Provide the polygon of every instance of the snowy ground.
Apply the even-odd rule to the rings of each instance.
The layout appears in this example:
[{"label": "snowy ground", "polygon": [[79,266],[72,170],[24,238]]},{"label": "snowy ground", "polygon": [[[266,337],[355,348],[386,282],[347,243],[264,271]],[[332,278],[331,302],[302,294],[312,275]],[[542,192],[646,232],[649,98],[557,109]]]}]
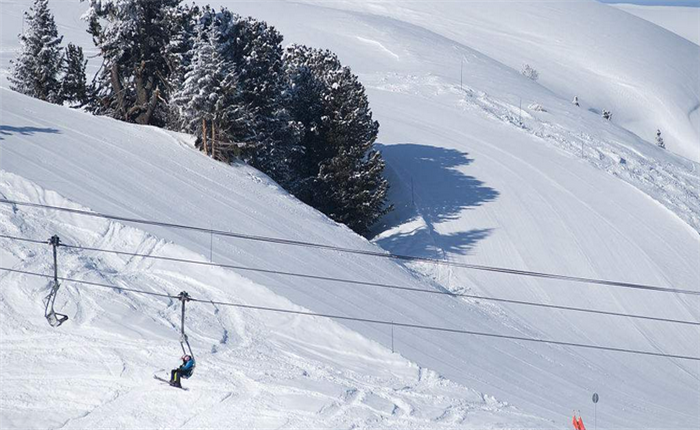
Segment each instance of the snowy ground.
[{"label": "snowy ground", "polygon": [[[152,376],[175,363],[179,347],[175,330],[180,326],[178,301],[64,283],[56,307],[72,317],[60,330],[49,329],[40,311],[39,301],[47,292],[47,279],[3,273],[2,282],[10,288],[2,295],[2,337],[0,360],[14,365],[2,367],[2,428],[226,428],[235,422],[238,428],[384,427],[415,428],[466,425],[470,427],[502,427],[499,423],[514,422],[522,426],[547,426],[551,424],[527,416],[493,398],[451,382],[328,320],[244,311],[213,305],[189,305],[188,329],[199,361],[195,377],[184,383],[191,389],[185,393],[153,381]],[[301,309],[263,287],[224,269],[183,268],[177,264],[62,250],[59,257],[63,276],[162,293],[185,290],[195,297],[297,310]],[[201,256],[139,230],[104,220],[97,221],[64,214],[2,206],[0,210],[1,233],[40,238],[58,234],[65,243],[79,243],[109,249],[129,249],[145,253],[203,261]],[[40,273],[51,272],[49,247],[16,244],[3,239],[2,265]],[[11,173],[1,174],[0,193],[5,198],[36,201],[80,209],[85,209]]]},{"label": "snowy ground", "polygon": [[[570,101],[577,94],[587,108],[599,113],[605,108],[614,112],[613,122],[635,133],[644,141],[652,142],[657,128],[664,132],[670,150],[696,161],[700,158],[700,47],[655,25],[608,5],[591,0],[546,0],[542,1],[470,0],[455,2],[418,2],[407,0],[372,1],[358,0],[344,0],[329,2],[318,0],[304,0],[309,3],[354,11],[361,17],[385,17],[423,33],[423,37],[440,40],[450,54],[444,58],[439,74],[449,78],[452,83],[459,83],[460,59],[465,61],[464,77],[484,80],[488,77],[472,69],[473,56],[462,48],[469,47],[517,72],[527,63],[540,72],[539,84],[561,100]],[[504,91],[518,88],[494,78],[490,86]],[[406,74],[405,57],[394,59],[394,68]],[[279,27],[287,34],[306,31],[282,25],[281,19]],[[357,62],[356,67],[369,66],[373,63]],[[266,3],[270,9],[275,9],[274,3]],[[334,41],[323,39],[331,47]]]},{"label": "snowy ground", "polygon": [[[698,164],[655,147],[631,133],[633,123],[647,117],[672,118],[659,110],[640,108],[608,124],[594,110],[628,100],[632,88],[620,84],[611,90],[602,72],[652,84],[637,93],[666,101],[671,112],[683,112],[698,96],[690,44],[639,19],[628,20],[608,6],[588,3],[478,4],[439,3],[429,16],[426,4],[332,2],[319,5],[231,2],[232,9],[266,19],[286,34],[286,41],[331,48],[362,77],[381,128],[380,138],[397,210],[385,220],[374,242],[387,250],[465,262],[630,281],[697,290],[700,283]],[[571,409],[580,409],[588,425],[592,420],[591,392],[599,392],[598,425],[602,428],[695,428],[700,418],[700,366],[693,362],[396,329],[394,355],[387,327],[211,308],[193,308],[192,345],[202,354],[188,393],[176,392],[149,379],[153,371],[171,366],[177,354],[177,305],[168,301],[64,285],[57,307],[72,317],[61,329],[50,329],[43,320],[41,302],[48,284],[43,280],[0,274],[1,360],[15,365],[2,368],[2,427],[198,427],[214,428],[237,422],[242,427],[466,427],[569,427]],[[81,207],[103,212],[365,249],[374,246],[293,199],[260,174],[244,166],[225,167],[193,151],[186,137],[91,116],[38,102],[0,88],[0,192],[7,198]],[[578,342],[700,356],[697,327],[493,304],[488,302],[277,277],[69,252],[65,257],[65,275],[173,293],[185,290],[215,299]],[[213,259],[219,262],[623,312],[700,321],[698,298],[507,277],[425,265],[406,268],[386,261],[213,238]],[[0,232],[43,239],[56,232],[67,242],[191,258],[209,258],[210,236],[152,227],[122,225],[0,206]],[[624,40],[570,79],[597,92],[596,99],[583,96],[581,109],[570,105],[571,94],[557,90],[557,73],[570,73],[565,59],[585,59],[601,28],[566,34],[542,21],[586,16],[633,35],[650,35],[642,53]],[[2,265],[49,272],[49,249],[3,241]],[[639,57],[614,58],[622,50],[680,61],[673,72],[634,67]],[[3,1],[2,66],[10,56],[17,24],[9,18],[20,7]],[[530,82],[518,73],[523,52],[537,54],[542,84]],[[66,33],[81,37],[73,8],[67,4],[58,14]],[[534,26],[550,32],[537,50],[526,47]],[[677,129],[680,136],[695,133],[692,113]],[[698,143],[691,139],[670,147],[680,153]],[[465,60],[464,83],[459,85],[459,57]],[[555,46],[581,45],[580,51],[556,50]],[[531,18],[521,25],[518,14]]]},{"label": "snowy ground", "polygon": [[700,7],[666,6],[648,6],[624,4],[616,4],[615,7],[660,26],[700,46]]}]

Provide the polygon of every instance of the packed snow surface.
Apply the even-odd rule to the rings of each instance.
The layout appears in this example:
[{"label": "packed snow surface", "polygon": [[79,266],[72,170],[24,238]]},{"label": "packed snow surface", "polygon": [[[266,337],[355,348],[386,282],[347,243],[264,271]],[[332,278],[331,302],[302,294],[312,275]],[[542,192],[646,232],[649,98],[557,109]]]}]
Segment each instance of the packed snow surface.
[{"label": "packed snow surface", "polygon": [[[599,113],[605,108],[613,112],[613,122],[633,132],[645,141],[652,142],[657,128],[667,136],[667,148],[695,161],[700,161],[700,47],[649,22],[640,19],[614,7],[591,0],[547,0],[543,1],[467,0],[456,2],[419,2],[408,0],[367,1],[363,0],[340,0],[331,2],[304,0],[310,3],[354,11],[360,14],[390,18],[441,37],[453,48],[441,71],[454,82],[459,80],[460,59],[466,62],[465,75],[475,74],[469,63],[471,57],[459,49],[466,45],[518,71],[528,63],[540,73],[539,83],[562,99],[570,100],[577,94],[587,108]],[[504,84],[500,81],[493,81],[495,88]]]},{"label": "packed snow surface", "polygon": [[[268,20],[291,41],[331,49],[361,77],[380,125],[380,140],[396,210],[379,225],[372,244],[300,203],[251,167],[220,164],[193,150],[189,136],[97,118],[0,89],[0,193],[4,198],[74,207],[106,213],[369,250],[379,249],[462,262],[627,281],[693,290],[700,288],[700,216],[698,168],[697,46],[638,18],[596,2],[481,2],[437,3],[389,2],[227,3],[234,11]],[[599,392],[599,428],[696,428],[700,418],[700,368],[698,362],[398,328],[393,333],[385,326],[199,304],[188,305],[190,338],[199,360],[185,393],[152,380],[153,372],[164,374],[178,357],[179,302],[64,283],[55,306],[72,318],[59,329],[49,328],[42,315],[48,280],[25,275],[0,273],[0,350],[2,389],[0,421],[5,428],[189,427],[332,428],[516,428],[569,427],[572,409],[580,410],[589,427],[593,417],[592,392]],[[61,275],[173,295],[184,289],[198,298],[700,357],[699,327],[469,300],[451,296],[402,291],[61,249]],[[0,205],[0,233],[42,239],[56,233],[67,243],[427,289],[467,293],[700,322],[698,297],[524,278],[425,264],[399,265],[388,260],[214,237],[205,234],[144,225],[127,225],[54,212]],[[52,271],[49,246],[2,241],[2,266],[45,273]],[[25,2],[2,4],[2,66],[13,55]],[[89,46],[78,2],[53,8],[66,39]],[[662,128],[671,153],[654,146],[648,128]],[[537,83],[518,73],[525,61],[541,72]],[[603,107],[614,111],[612,123],[599,117]],[[578,93],[581,107],[569,102]]]},{"label": "packed snow surface", "polygon": [[615,7],[660,26],[700,46],[700,7],[668,6],[656,6],[623,4],[616,4]]}]

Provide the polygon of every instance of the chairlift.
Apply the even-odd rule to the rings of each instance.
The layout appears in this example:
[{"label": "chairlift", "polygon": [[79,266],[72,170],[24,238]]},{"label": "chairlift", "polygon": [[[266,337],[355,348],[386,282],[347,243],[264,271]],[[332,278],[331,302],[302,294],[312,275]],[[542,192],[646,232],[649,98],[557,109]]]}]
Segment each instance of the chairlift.
[{"label": "chairlift", "polygon": [[54,275],[53,285],[49,294],[44,298],[45,306],[45,317],[50,325],[53,327],[58,327],[63,323],[68,320],[68,316],[55,311],[54,306],[57,293],[60,287],[60,283],[58,282],[57,263],[57,248],[61,245],[59,236],[55,235],[50,238],[48,243],[53,247]]},{"label": "chairlift", "polygon": [[[194,355],[188,340],[188,336],[185,332],[185,308],[186,302],[190,301],[190,297],[188,293],[183,291],[177,296],[182,305],[181,310],[181,328],[180,345],[184,355],[189,355],[194,360]],[[194,371],[194,367],[196,367],[196,359],[194,362],[195,364],[192,369],[192,373]]]}]

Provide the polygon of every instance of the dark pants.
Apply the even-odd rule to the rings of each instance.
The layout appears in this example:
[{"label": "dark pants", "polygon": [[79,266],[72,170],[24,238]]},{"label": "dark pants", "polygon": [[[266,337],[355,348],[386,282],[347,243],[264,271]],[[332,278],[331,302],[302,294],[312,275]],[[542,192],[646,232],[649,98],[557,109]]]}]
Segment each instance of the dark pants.
[{"label": "dark pants", "polygon": [[176,385],[180,385],[181,381],[182,373],[181,369],[177,368],[179,369],[173,369],[171,372],[171,378],[170,382]]}]

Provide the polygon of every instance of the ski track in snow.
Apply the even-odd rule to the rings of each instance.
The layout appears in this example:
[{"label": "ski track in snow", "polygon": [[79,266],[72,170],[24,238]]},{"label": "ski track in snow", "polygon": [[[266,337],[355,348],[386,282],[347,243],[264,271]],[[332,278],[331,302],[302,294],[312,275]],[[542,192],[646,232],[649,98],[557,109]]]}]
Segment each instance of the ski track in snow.
[{"label": "ski track in snow", "polygon": [[[574,156],[578,156],[592,165],[630,184],[666,208],[700,234],[700,171],[698,163],[676,157],[679,162],[659,161],[653,157],[644,155],[626,143],[602,139],[591,135],[582,130],[570,129],[553,122],[553,116],[523,108],[521,113],[517,106],[508,105],[493,99],[486,93],[470,88],[461,89],[436,77],[419,78],[415,76],[403,76],[394,74],[375,78],[382,83],[369,86],[378,90],[417,95],[430,92],[436,95],[451,93],[462,96],[457,102],[468,114],[476,110],[489,117],[514,127],[539,138],[543,141]],[[552,118],[548,120],[538,118],[538,116]],[[638,140],[634,136],[629,140]],[[658,149],[657,154],[664,150]]]},{"label": "ski track in snow", "polygon": [[[331,361],[314,359],[318,354],[318,338],[308,344],[284,327],[298,326],[298,318],[220,308],[214,313],[209,305],[189,305],[187,324],[199,364],[194,377],[184,382],[191,389],[185,393],[153,382],[149,375],[158,365],[173,364],[178,354],[179,302],[62,283],[55,308],[72,316],[60,329],[50,329],[42,317],[41,299],[47,292],[48,280],[4,272],[0,276],[5,289],[12,285],[22,291],[5,291],[1,303],[3,318],[0,360],[20,364],[27,370],[20,376],[9,366],[3,367],[2,421],[12,427],[85,428],[102,428],[120,421],[120,427],[166,427],[193,428],[229,426],[233,418],[239,427],[353,427],[450,428],[463,425],[497,423],[507,415],[520,421],[543,423],[485,395],[461,387],[370,342],[362,341],[370,350],[358,348],[358,337],[329,320],[318,321],[324,326],[333,325],[334,342],[345,351],[346,361],[340,355]],[[157,292],[173,292],[183,288],[198,297],[217,295],[216,300],[232,300],[247,303],[247,298],[256,302],[287,302],[260,286],[241,280],[235,297],[216,288],[209,269],[195,269],[183,275],[164,261],[89,253],[62,248],[58,254],[62,275]],[[67,214],[49,214],[45,211],[4,206],[0,208],[0,233],[38,238],[58,233],[65,243],[80,243],[94,247],[136,249],[140,253],[202,258],[176,245],[159,240],[139,230],[106,220],[86,221]],[[9,199],[42,201],[53,204],[85,209],[14,175],[0,171],[0,195]],[[3,248],[22,264],[22,270],[50,273],[50,247],[32,244],[16,244],[0,238]],[[147,338],[124,326],[114,326],[121,319],[137,319]],[[38,406],[44,410],[41,420],[26,414]],[[215,269],[219,279],[236,277],[224,269]],[[380,364],[380,372],[350,370]],[[62,407],[69,398],[73,401],[71,408]],[[36,364],[26,368],[28,359]],[[91,363],[101,363],[97,371]],[[62,351],[57,358],[52,350]],[[372,350],[374,357],[364,355]]]},{"label": "ski track in snow", "polygon": [[[319,7],[274,2],[236,3],[231,9],[266,19],[281,30],[287,41],[331,48],[360,75],[382,127],[380,140],[402,195],[395,216],[402,220],[374,240],[389,250],[453,260],[696,288],[700,203],[697,164],[659,149],[624,129],[635,121],[604,122],[594,110],[616,102],[634,117],[654,117],[654,110],[642,111],[633,81],[600,80],[620,73],[599,69],[589,71],[600,81],[580,79],[596,103],[573,108],[557,84],[557,60],[534,64],[542,73],[543,84],[530,82],[518,74],[522,54],[497,47],[500,39],[520,50],[536,42],[560,41],[519,27],[496,31],[480,20],[451,28],[444,26],[472,16],[444,16],[440,9],[464,5],[435,4],[435,18],[410,9],[424,6],[347,1]],[[66,326],[51,330],[40,315],[48,281],[0,272],[0,361],[15,363],[21,373],[2,368],[0,421],[9,427],[86,428],[182,427],[333,428],[569,427],[571,408],[581,409],[590,424],[590,391],[599,390],[609,412],[600,427],[650,426],[680,429],[698,423],[698,367],[682,362],[583,352],[559,347],[535,347],[396,330],[397,355],[388,352],[389,337],[385,329],[213,307],[191,306],[188,323],[201,361],[186,393],[151,383],[152,372],[166,372],[178,355],[178,302],[64,284],[56,306],[72,316]],[[2,166],[0,193],[6,197],[62,205],[82,204],[96,210],[355,247],[367,246],[353,234],[298,204],[261,174],[239,165],[226,169],[192,150],[187,136],[68,112],[0,90],[3,99]],[[473,300],[456,301],[291,283],[266,275],[244,277],[227,270],[180,267],[145,259],[62,251],[62,275],[163,292],[187,291],[216,299],[483,329],[532,336],[700,355],[696,329],[524,309]],[[645,295],[485,275],[458,269],[412,263],[413,275],[395,265],[245,246],[214,238],[214,258],[221,261],[376,280],[454,291],[699,320],[697,302],[685,297]],[[43,239],[57,232],[66,242],[205,260],[210,239],[20,208],[0,207],[0,232]],[[1,241],[2,265],[50,273],[49,248]],[[411,177],[434,173],[456,187],[455,195],[416,185],[415,207],[405,204]],[[654,73],[647,76],[657,94],[676,94],[674,83],[665,88]],[[411,149],[434,169],[403,165]],[[75,22],[66,39],[87,41],[82,23]],[[99,170],[106,153],[123,173]],[[457,87],[460,56],[464,59],[464,90]],[[3,7],[3,24],[8,23],[19,6]],[[346,13],[329,9],[349,5],[361,12]],[[475,31],[472,38],[458,37],[462,28]],[[628,85],[612,95],[605,85]],[[129,185],[128,191],[114,186],[114,177]],[[8,59],[13,48],[3,49],[0,61]],[[495,42],[485,47],[483,33]],[[676,96],[678,108],[688,101]],[[184,207],[168,206],[181,199]]]}]

